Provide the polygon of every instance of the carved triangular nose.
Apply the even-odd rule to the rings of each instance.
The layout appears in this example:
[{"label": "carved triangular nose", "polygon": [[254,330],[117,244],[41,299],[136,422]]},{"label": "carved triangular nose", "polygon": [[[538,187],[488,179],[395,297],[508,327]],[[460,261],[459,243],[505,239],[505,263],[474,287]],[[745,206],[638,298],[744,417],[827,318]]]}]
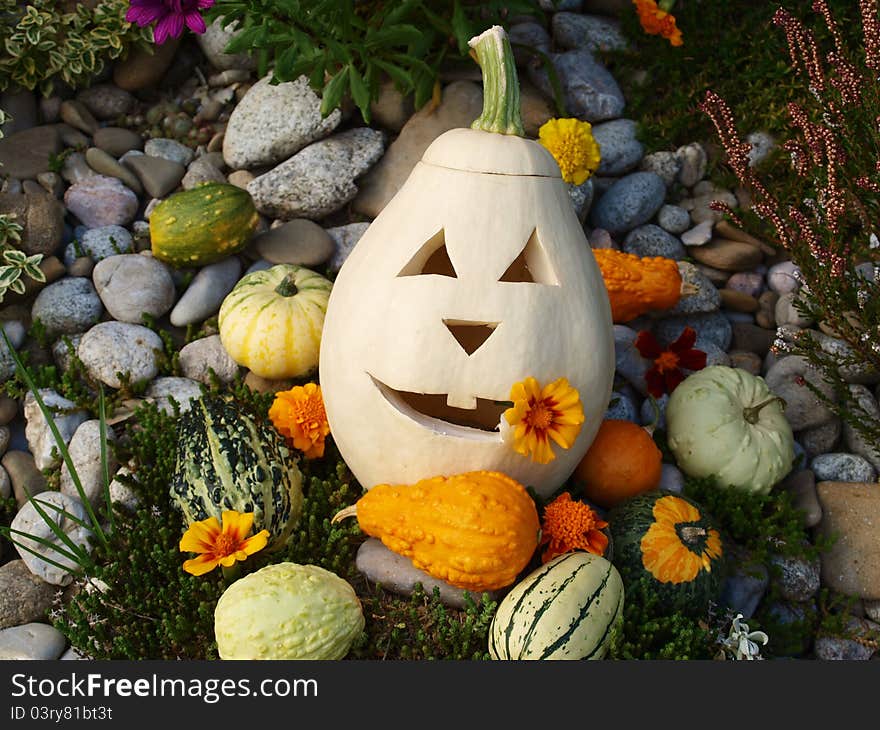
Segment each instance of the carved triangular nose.
[{"label": "carved triangular nose", "polygon": [[469,356],[478,350],[492,335],[499,323],[495,322],[473,322],[458,320],[444,320],[444,324],[461,347]]}]

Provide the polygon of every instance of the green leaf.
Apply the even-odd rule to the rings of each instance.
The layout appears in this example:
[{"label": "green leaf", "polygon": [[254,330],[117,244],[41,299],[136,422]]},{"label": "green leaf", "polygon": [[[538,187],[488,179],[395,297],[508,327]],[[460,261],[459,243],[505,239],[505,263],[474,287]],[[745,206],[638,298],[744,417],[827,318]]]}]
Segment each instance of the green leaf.
[{"label": "green leaf", "polygon": [[453,33],[457,41],[460,54],[464,56],[468,55],[469,51],[468,41],[475,35],[473,26],[466,15],[462,7],[460,0],[455,0],[453,8],[452,21],[452,27]]},{"label": "green leaf", "polygon": [[27,260],[27,257],[25,253],[16,249],[9,249],[3,252],[4,259],[9,263],[18,266],[25,264]]},{"label": "green leaf", "polygon": [[367,49],[385,49],[395,46],[408,46],[412,44],[420,42],[422,37],[422,31],[411,25],[400,25],[389,28],[382,28],[368,33],[365,42]]},{"label": "green leaf", "polygon": [[360,73],[354,65],[349,65],[349,76],[351,96],[361,113],[365,122],[369,124],[370,120],[370,93]]},{"label": "green leaf", "polygon": [[0,267],[0,286],[7,287],[14,281],[20,277],[21,271],[18,267],[10,266]]},{"label": "green leaf", "polygon": [[411,74],[399,66],[377,58],[372,59],[373,64],[384,71],[394,82],[400,91],[405,94],[413,90],[414,86],[413,80]]},{"label": "green leaf", "polygon": [[349,74],[349,66],[344,66],[331,78],[324,88],[321,106],[321,113],[323,117],[327,117],[331,112],[340,106],[344,94],[347,87],[347,82]]},{"label": "green leaf", "polygon": [[24,281],[19,278],[9,283],[8,288],[14,292],[20,295],[25,294],[26,290]]}]

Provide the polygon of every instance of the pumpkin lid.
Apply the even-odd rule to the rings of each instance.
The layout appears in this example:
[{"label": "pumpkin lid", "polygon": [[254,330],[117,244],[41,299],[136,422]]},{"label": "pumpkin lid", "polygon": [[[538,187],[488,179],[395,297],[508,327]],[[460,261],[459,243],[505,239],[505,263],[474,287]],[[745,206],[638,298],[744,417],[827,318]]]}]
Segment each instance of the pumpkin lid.
[{"label": "pumpkin lid", "polygon": [[504,135],[466,128],[456,128],[446,132],[432,142],[425,152],[421,161],[430,165],[464,171],[490,174],[535,176],[561,178],[559,167],[551,153],[536,141],[512,135]]}]

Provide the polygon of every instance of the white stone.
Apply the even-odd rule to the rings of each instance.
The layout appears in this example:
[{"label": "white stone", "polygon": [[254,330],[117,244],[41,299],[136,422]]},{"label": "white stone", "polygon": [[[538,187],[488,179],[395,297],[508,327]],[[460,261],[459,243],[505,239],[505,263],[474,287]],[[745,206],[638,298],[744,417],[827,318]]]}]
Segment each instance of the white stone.
[{"label": "white stone", "polygon": [[[97,418],[84,422],[79,426],[71,439],[68,447],[71,459],[85,495],[94,508],[105,502],[104,477],[101,462],[100,422]],[[66,464],[62,464],[60,482],[60,491],[71,496],[80,497]],[[113,475],[118,466],[111,444],[115,439],[113,431],[108,428],[106,433],[108,442],[106,452],[109,476]]]},{"label": "white stone", "polygon": [[[12,529],[18,531],[15,545],[19,555],[33,574],[54,585],[68,585],[73,579],[73,573],[79,569],[78,563],[69,555],[70,549],[52,530],[50,523],[60,528],[73,542],[91,552],[91,546],[89,542],[92,532],[75,521],[68,518],[65,512],[88,525],[87,513],[79,499],[53,491],[46,491],[39,494],[21,508],[11,523]],[[54,545],[57,549],[31,538],[39,538]],[[34,502],[38,504],[45,515],[46,519],[37,511]]]},{"label": "white stone", "polygon": [[179,352],[179,362],[183,375],[193,380],[210,385],[212,381],[211,370],[223,384],[232,382],[240,371],[240,367],[231,357],[222,345],[219,335],[212,335],[194,341],[184,346]]},{"label": "white stone", "polygon": [[42,623],[30,623],[0,630],[0,660],[57,660],[64,651],[67,641],[63,634],[52,626]]},{"label": "white stone", "polygon": [[320,115],[321,100],[309,85],[307,77],[303,75],[294,81],[272,85],[268,75],[254,84],[236,106],[229,118],[223,142],[223,157],[231,169],[246,169],[264,165],[276,164],[288,158],[311,143],[329,135],[341,122],[341,112],[338,108],[324,118]]},{"label": "white stone", "polygon": [[202,396],[201,384],[194,380],[183,377],[161,377],[152,382],[145,393],[145,397],[154,401],[159,408],[169,414],[173,414],[173,407],[169,399],[173,398],[177,403],[182,414],[191,408],[191,401]]},{"label": "white stone", "polygon": [[157,353],[162,351],[163,343],[158,334],[143,326],[119,322],[102,322],[92,328],[82,336],[76,352],[92,377],[113,388],[119,388],[123,385],[117,373],[127,374],[133,383],[154,378],[158,372]]},{"label": "white stone", "polygon": [[95,288],[104,306],[112,317],[118,321],[139,324],[143,321],[143,315],[147,314],[157,318],[168,312],[174,304],[176,293],[174,283],[166,265],[151,256],[136,254],[122,254],[105,258],[95,265],[92,275]]},{"label": "white stone", "polygon": [[[29,449],[33,456],[37,468],[41,470],[58,465],[61,460],[58,444],[33,394],[29,391],[24,399],[25,435]],[[74,433],[81,423],[87,419],[86,412],[78,408],[75,403],[61,396],[52,389],[40,389],[39,394],[50,413],[64,445],[68,444]]]},{"label": "white stone", "polygon": [[189,324],[198,323],[217,313],[224,299],[236,284],[241,273],[241,263],[237,257],[232,256],[219,262],[205,266],[200,269],[170,314],[171,325],[182,327]]}]

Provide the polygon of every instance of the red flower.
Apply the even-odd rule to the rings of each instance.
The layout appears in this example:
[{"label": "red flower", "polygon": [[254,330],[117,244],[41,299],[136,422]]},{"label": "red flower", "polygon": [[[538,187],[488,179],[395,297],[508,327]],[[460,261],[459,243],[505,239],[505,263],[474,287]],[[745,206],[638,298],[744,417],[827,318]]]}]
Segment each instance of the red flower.
[{"label": "red flower", "polygon": [[635,347],[643,358],[652,360],[654,364],[647,372],[645,376],[648,392],[657,399],[665,393],[671,393],[685,378],[682,368],[692,371],[703,369],[706,365],[706,353],[693,348],[696,338],[696,331],[686,326],[679,338],[664,351],[651,331],[640,331],[635,341]]}]

